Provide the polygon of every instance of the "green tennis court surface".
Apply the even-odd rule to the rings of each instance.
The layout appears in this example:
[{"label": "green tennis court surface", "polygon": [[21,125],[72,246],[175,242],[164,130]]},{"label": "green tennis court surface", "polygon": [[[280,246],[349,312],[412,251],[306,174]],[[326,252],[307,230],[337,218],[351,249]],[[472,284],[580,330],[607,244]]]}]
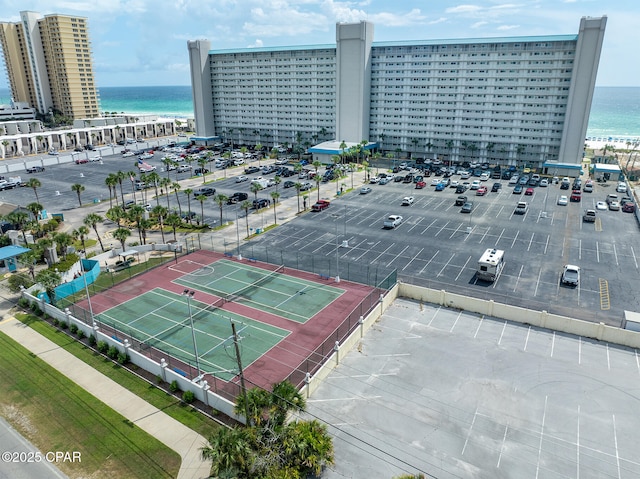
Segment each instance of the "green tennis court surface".
[{"label": "green tennis court surface", "polygon": [[[304,323],[344,293],[343,289],[321,284],[284,274],[280,270],[273,272],[245,264],[224,260],[219,260],[189,273],[185,272],[181,278],[173,281],[178,284],[196,290],[222,297],[229,301],[240,303],[299,323]],[[185,271],[190,260],[184,260]],[[180,270],[178,265],[175,269]]]},{"label": "green tennis court surface", "polygon": [[[190,320],[189,304],[184,296],[160,288],[156,288],[96,315],[96,322],[106,324],[140,341],[142,351],[146,347],[153,347],[159,349],[176,358],[194,366],[195,362],[194,346]],[[218,377],[227,381],[234,377],[237,366],[232,338],[231,320],[235,323],[238,334],[242,339],[242,352],[243,362],[248,366],[287,336],[291,332],[224,310],[220,310],[215,305],[209,305],[194,299],[190,299],[197,349],[201,372],[213,373]]]}]

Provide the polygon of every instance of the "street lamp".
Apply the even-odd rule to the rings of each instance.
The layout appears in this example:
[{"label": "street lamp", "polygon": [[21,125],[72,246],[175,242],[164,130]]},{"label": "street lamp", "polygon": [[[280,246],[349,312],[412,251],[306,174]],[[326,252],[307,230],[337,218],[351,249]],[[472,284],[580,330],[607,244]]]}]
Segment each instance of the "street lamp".
[{"label": "street lamp", "polygon": [[197,373],[196,377],[200,377],[200,370],[199,359],[198,355],[196,338],[195,334],[191,304],[191,300],[195,294],[195,291],[185,289],[182,294],[186,298],[187,302],[192,336],[194,351]]}]

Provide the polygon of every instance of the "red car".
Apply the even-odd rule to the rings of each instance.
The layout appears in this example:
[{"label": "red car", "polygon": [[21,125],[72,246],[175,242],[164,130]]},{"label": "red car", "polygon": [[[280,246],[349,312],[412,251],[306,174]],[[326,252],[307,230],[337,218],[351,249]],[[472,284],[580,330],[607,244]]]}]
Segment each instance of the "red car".
[{"label": "red car", "polygon": [[534,193],[534,189],[532,188],[528,188],[526,189],[524,194],[530,196],[532,196]]},{"label": "red car", "polygon": [[635,204],[631,202],[627,202],[622,205],[622,211],[631,213],[635,212]]},{"label": "red car", "polygon": [[418,181],[416,184],[415,188],[417,189],[421,189],[425,187],[426,185],[427,184],[423,181]]},{"label": "red car", "polygon": [[313,206],[312,204],[311,210],[316,212],[321,211],[329,207],[331,203],[327,200],[318,200]]},{"label": "red car", "polygon": [[75,160],[76,165],[77,164],[84,164],[88,163],[88,159],[84,158],[79,158]]},{"label": "red car", "polygon": [[579,190],[573,190],[571,195],[570,197],[570,201],[575,202],[580,202],[581,200],[581,191]]},{"label": "red car", "polygon": [[487,188],[484,186],[480,186],[476,191],[476,195],[479,196],[484,196],[487,192]]}]

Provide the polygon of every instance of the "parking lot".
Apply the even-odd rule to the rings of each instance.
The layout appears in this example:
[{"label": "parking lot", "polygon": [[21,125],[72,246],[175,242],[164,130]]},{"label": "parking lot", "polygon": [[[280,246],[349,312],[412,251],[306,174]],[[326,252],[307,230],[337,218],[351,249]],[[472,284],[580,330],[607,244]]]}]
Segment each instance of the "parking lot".
[{"label": "parking lot", "polygon": [[[630,286],[640,279],[639,261],[640,241],[635,215],[618,211],[598,210],[596,222],[583,223],[582,214],[615,190],[615,183],[596,184],[593,193],[584,193],[581,203],[569,202],[565,207],[557,204],[558,196],[568,193],[557,185],[534,188],[533,196],[515,195],[505,180],[501,180],[502,189],[477,197],[472,189],[464,193],[473,204],[472,213],[461,213],[455,202],[457,195],[452,187],[437,192],[432,185],[419,190],[412,184],[391,182],[384,185],[372,184],[370,194],[360,194],[358,189],[336,201],[324,211],[306,215],[269,233],[261,241],[265,247],[291,254],[300,249],[315,256],[338,257],[332,275],[339,271],[341,261],[380,265],[397,269],[399,278],[404,281],[589,320],[619,326],[625,310],[640,310],[637,296]],[[487,248],[504,249],[506,265],[499,279],[493,283],[478,281],[475,275],[477,260]],[[562,268],[567,262],[581,267],[581,280],[577,288],[560,284]],[[383,229],[383,221],[391,214],[403,216],[401,224],[393,229]],[[513,214],[518,201],[525,201],[529,204],[525,214]],[[401,206],[404,196],[414,196],[412,206]],[[487,180],[489,188],[497,180]],[[325,194],[332,191],[324,187]]]},{"label": "parking lot", "polygon": [[360,477],[387,479],[403,474],[424,473],[426,477],[495,479],[500,478],[562,479],[567,478],[639,478],[640,464],[637,458],[640,424],[637,416],[639,361],[638,351],[546,330],[398,298],[353,350],[343,356],[340,365],[326,378],[308,402],[308,411],[316,418],[327,422],[334,441],[337,462],[322,475],[328,478]]}]

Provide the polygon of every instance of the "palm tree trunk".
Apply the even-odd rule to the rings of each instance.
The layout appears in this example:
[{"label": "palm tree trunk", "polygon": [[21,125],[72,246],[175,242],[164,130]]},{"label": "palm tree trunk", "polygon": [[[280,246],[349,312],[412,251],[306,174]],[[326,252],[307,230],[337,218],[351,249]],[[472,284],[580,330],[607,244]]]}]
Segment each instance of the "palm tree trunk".
[{"label": "palm tree trunk", "polygon": [[97,225],[93,224],[95,225],[93,227],[100,245],[102,251],[104,252],[104,247],[101,239],[99,233],[98,235]]}]

